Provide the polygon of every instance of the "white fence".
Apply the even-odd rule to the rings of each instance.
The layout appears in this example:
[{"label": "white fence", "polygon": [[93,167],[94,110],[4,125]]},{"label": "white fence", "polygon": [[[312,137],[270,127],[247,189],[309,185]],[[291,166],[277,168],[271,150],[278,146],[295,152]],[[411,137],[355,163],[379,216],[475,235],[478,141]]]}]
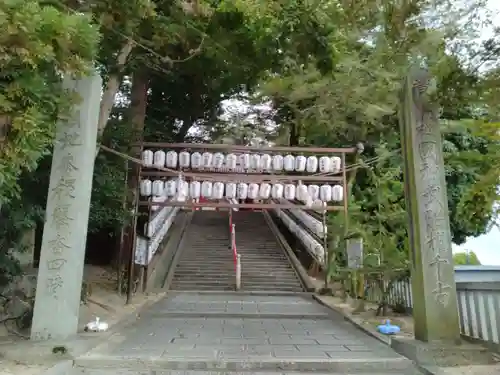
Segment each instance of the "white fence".
[{"label": "white fence", "polygon": [[[464,337],[484,342],[498,348],[500,347],[500,267],[494,266],[456,266],[455,271],[461,332]],[[388,294],[388,305],[393,306],[399,305],[411,312],[413,305],[412,301],[411,286],[409,281],[400,281],[393,284]],[[379,303],[381,296],[380,290],[375,287],[370,287],[367,294],[367,301]]]}]

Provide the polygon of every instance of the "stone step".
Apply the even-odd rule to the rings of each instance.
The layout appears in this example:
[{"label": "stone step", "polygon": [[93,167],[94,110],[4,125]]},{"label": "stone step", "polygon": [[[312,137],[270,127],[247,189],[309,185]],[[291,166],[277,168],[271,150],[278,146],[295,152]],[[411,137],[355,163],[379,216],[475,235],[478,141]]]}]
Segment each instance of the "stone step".
[{"label": "stone step", "polygon": [[[199,290],[234,290],[235,280],[233,257],[233,253],[229,246],[228,218],[226,213],[211,213],[207,216],[202,212],[196,212],[190,225],[186,232],[186,240],[183,246],[171,283],[171,289],[192,291]],[[257,291],[291,291],[302,292],[302,286],[288,259],[267,224],[262,213],[256,212],[236,213],[233,218],[236,228],[236,244],[238,253],[241,257],[242,273],[242,290]]]},{"label": "stone step", "polygon": [[[147,374],[168,375],[240,375],[244,374],[251,375],[298,375],[305,372],[309,372],[318,375],[355,375],[359,374],[380,375],[421,375],[410,360],[406,359],[382,358],[340,358],[316,359],[312,358],[305,360],[298,358],[281,359],[273,358],[267,358],[257,359],[255,355],[244,360],[238,359],[224,358],[207,360],[185,358],[151,357],[129,356],[125,357],[115,356],[85,356],[75,359],[73,371],[67,375],[143,375]],[[196,353],[196,349],[187,354],[191,355]]]}]

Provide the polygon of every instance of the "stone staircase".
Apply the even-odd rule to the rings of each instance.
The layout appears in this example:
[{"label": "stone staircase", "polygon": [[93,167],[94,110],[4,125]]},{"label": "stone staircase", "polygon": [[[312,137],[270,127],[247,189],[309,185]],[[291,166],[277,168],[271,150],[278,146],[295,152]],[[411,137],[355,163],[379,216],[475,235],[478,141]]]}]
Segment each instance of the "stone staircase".
[{"label": "stone staircase", "polygon": [[[180,254],[170,286],[170,290],[187,291],[231,291],[235,289],[235,272],[232,252],[229,246],[229,224],[227,212],[207,211],[199,211],[194,214],[191,222],[186,231]],[[268,226],[262,212],[234,212],[233,219],[236,229],[236,240],[238,252],[241,257],[241,290],[256,292],[302,292],[303,288],[295,272],[271,230]]]}]

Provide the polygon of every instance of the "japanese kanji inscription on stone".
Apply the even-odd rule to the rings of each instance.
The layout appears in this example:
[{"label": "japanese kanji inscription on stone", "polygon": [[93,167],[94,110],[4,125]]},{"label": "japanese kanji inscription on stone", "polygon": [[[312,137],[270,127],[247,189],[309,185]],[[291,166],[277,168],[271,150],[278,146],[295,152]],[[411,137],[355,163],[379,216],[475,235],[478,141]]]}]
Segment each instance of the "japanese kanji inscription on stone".
[{"label": "japanese kanji inscription on stone", "polygon": [[452,260],[451,237],[448,214],[446,185],[442,152],[442,144],[438,118],[438,109],[428,98],[428,87],[431,82],[429,74],[423,69],[413,69],[405,80],[402,91],[400,112],[401,140],[403,152],[406,203],[409,217],[409,240],[412,259],[411,266],[413,309],[415,324],[415,338],[425,341],[459,341],[460,337],[454,269]]},{"label": "japanese kanji inscription on stone", "polygon": [[101,77],[96,74],[79,80],[65,80],[65,87],[79,95],[79,102],[74,107],[71,119],[68,123],[59,123],[54,148],[42,244],[31,338],[36,340],[57,339],[65,339],[77,332],[84,261],[94,162],[96,150],[97,125],[101,92]]}]

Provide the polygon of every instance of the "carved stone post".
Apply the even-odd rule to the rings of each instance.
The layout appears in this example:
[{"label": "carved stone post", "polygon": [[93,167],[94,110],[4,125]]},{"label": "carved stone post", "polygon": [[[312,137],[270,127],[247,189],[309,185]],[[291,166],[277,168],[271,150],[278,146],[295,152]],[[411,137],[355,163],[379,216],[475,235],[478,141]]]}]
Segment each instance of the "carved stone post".
[{"label": "carved stone post", "polygon": [[99,74],[76,81],[68,79],[65,83],[66,88],[74,91],[80,96],[80,100],[73,110],[72,117],[69,123],[60,124],[56,133],[46,210],[46,216],[42,242],[31,337],[34,340],[65,339],[77,333],[88,221],[96,147],[97,126],[101,93],[101,79]]},{"label": "carved stone post", "polygon": [[459,342],[460,336],[456,289],[452,256],[451,240],[441,136],[438,118],[438,108],[428,100],[427,92],[432,79],[426,70],[413,69],[404,82],[401,98],[400,109],[401,142],[403,151],[406,204],[409,220],[409,241],[410,245],[413,309],[415,325],[415,338],[422,341]]}]

